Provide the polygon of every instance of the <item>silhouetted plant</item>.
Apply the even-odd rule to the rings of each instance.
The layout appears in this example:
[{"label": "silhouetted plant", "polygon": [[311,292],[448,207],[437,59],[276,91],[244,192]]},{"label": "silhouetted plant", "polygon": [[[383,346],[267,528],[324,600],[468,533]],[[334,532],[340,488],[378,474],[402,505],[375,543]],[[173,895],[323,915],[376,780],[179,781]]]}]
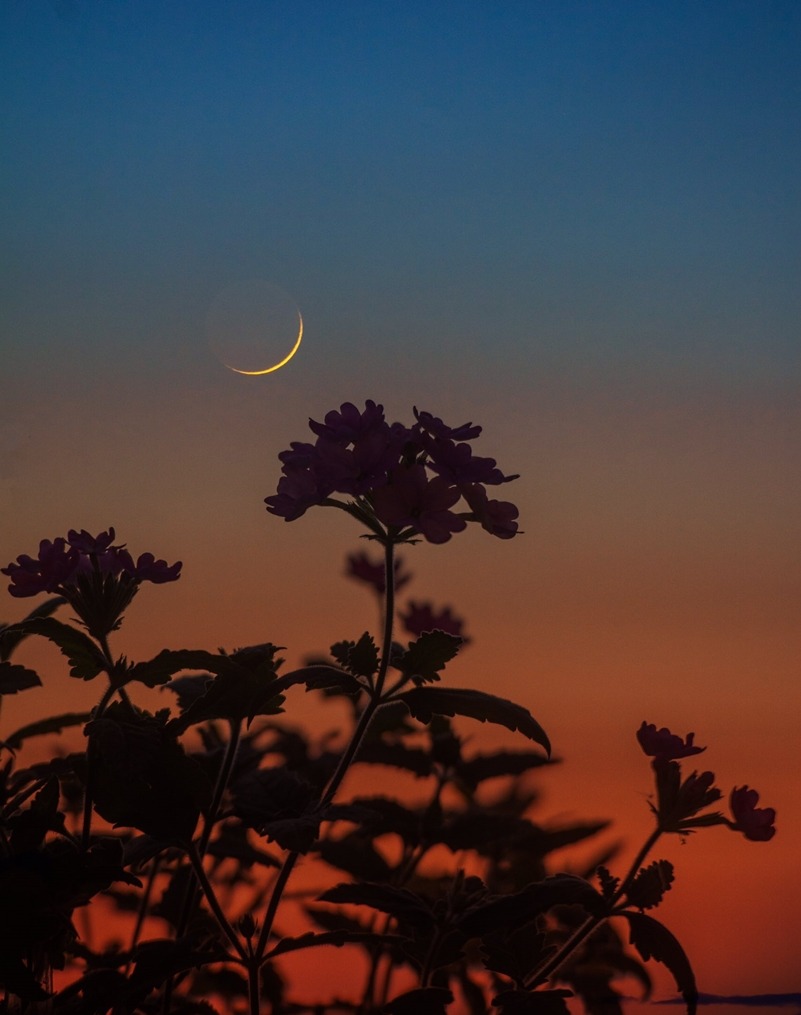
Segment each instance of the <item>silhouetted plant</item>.
[{"label": "silhouetted plant", "polygon": [[[4,569],[13,597],[52,596],[21,622],[0,629],[0,696],[40,686],[39,675],[9,658],[27,636],[38,635],[57,645],[76,679],[104,683],[94,710],[44,718],[4,736],[0,789],[0,973],[4,1012],[46,1011],[65,1015],[182,1013],[245,1012],[471,1013],[564,1013],[572,993],[593,1013],[621,1011],[615,980],[630,975],[651,989],[644,961],[653,959],[669,967],[691,1013],[697,994],[691,965],[675,937],[651,915],[675,881],[672,864],[648,859],[660,837],[720,824],[759,842],[773,837],[775,815],[747,785],[731,791],[731,818],[711,809],[722,797],[711,772],[683,774],[680,763],[705,749],[644,721],[636,736],[655,773],[654,829],[626,873],[611,873],[615,849],[602,850],[582,874],[551,871],[552,852],[597,836],[606,822],[542,826],[531,818],[537,799],[530,773],[551,763],[549,737],[527,709],[488,692],[445,685],[440,678],[466,642],[461,618],[428,602],[411,601],[399,612],[395,594],[410,580],[395,553],[401,543],[444,543],[472,522],[504,540],[518,535],[516,506],[487,495],[487,487],[510,482],[492,459],[474,456],[471,443],[482,430],[470,422],[454,428],[417,409],[413,425],[388,424],[381,406],[368,401],[363,412],[348,402],[311,425],[315,443],[294,443],[280,457],[284,472],[267,510],[291,522],[316,505],[350,513],[383,552],[378,562],[365,552],[348,556],[347,575],[371,589],[381,606],[381,638],[364,632],[288,673],[273,643],[227,651],[167,650],[136,664],[112,652],[109,639],[143,584],[177,581],[182,567],[116,545],[114,528],[93,537],[83,529],[41,544],[36,558],[23,555]],[[308,1003],[295,998],[281,973],[281,956],[326,945],[361,949],[366,973],[331,984],[332,997]],[[348,701],[353,722],[340,739],[314,737],[281,717],[295,687]],[[308,929],[292,936],[278,929],[288,886],[299,857],[310,857],[327,887],[300,897]],[[450,722],[455,716],[494,723],[520,733],[536,748],[475,753]],[[415,777],[418,793],[342,796],[345,773],[369,764]],[[33,737],[83,726],[86,749],[21,767],[19,753]],[[86,905],[114,912],[113,931],[128,938],[94,942],[76,930],[75,910]],[[139,687],[170,689],[173,705],[152,713],[134,703]],[[64,604],[77,615],[70,624],[52,616]],[[623,925],[638,957],[628,951],[614,926]],[[460,858],[453,869],[442,863],[443,850]],[[413,640],[396,641],[396,618]]]}]

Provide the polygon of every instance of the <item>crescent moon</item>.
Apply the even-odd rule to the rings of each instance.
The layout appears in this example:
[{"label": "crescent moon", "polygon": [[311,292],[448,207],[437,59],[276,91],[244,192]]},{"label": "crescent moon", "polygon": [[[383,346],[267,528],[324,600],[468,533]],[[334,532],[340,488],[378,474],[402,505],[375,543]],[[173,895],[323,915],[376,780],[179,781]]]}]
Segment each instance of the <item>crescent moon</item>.
[{"label": "crescent moon", "polygon": [[224,365],[232,371],[242,375],[251,376],[264,375],[275,371],[286,365],[293,357],[299,348],[302,340],[303,332],[303,322],[302,315],[298,311],[299,325],[299,330],[297,339],[293,347],[287,356],[274,365],[265,369],[253,371],[243,370],[226,363]]}]

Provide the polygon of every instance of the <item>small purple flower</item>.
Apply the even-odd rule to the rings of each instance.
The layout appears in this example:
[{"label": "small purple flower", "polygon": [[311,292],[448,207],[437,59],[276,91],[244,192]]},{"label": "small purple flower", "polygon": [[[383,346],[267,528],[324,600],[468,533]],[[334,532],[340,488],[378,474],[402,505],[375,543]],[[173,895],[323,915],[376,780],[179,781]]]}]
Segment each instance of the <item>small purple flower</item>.
[{"label": "small purple flower", "polygon": [[37,561],[27,555],[17,556],[17,563],[11,563],[0,571],[11,579],[8,590],[11,595],[18,598],[29,597],[44,592],[58,592],[62,585],[73,577],[80,562],[80,551],[74,547],[67,548],[67,541],[62,537],[58,537],[53,541],[41,540]]},{"label": "small purple flower", "polygon": [[483,486],[476,484],[461,488],[470,508],[474,519],[479,522],[486,531],[500,538],[507,539],[519,534],[517,519],[519,514],[518,508],[510,502],[489,499]]},{"label": "small purple flower", "polygon": [[657,760],[663,761],[674,760],[702,753],[706,748],[693,745],[694,733],[689,733],[685,741],[665,727],[658,730],[654,724],[648,724],[644,721],[636,734],[638,741],[645,754]]},{"label": "small purple flower", "polygon": [[775,808],[757,808],[759,795],[757,791],[744,786],[732,790],[730,800],[730,806],[734,820],[732,828],[743,833],[747,839],[754,841],[769,841],[775,835],[776,829],[774,824],[776,815]]},{"label": "small purple flower", "polygon": [[144,553],[139,556],[135,564],[127,550],[119,550],[119,556],[123,571],[138,582],[148,581],[155,584],[160,584],[178,580],[182,566],[181,560],[169,566],[164,559],[156,559],[152,553]]},{"label": "small purple flower", "polygon": [[429,479],[423,465],[416,464],[411,466],[397,466],[390,474],[388,484],[374,491],[371,496],[375,514],[384,524],[398,528],[411,527],[431,543],[443,543],[449,540],[454,532],[464,530],[466,522],[449,510],[460,498],[460,491],[441,477]]},{"label": "small purple flower", "polygon": [[400,449],[388,426],[371,430],[357,438],[349,448],[325,438],[319,437],[316,448],[316,459],[311,469],[328,490],[356,496],[365,494],[387,482],[388,470],[398,461]]},{"label": "small purple flower", "polygon": [[465,443],[456,444],[452,440],[441,438],[432,438],[424,435],[422,443],[430,458],[429,465],[433,471],[458,484],[483,483],[490,485],[497,485],[519,478],[515,475],[507,477],[497,468],[497,462],[491,458],[474,456],[470,445]]},{"label": "small purple flower", "polygon": [[291,442],[289,450],[280,453],[278,456],[284,467],[284,472],[297,468],[308,468],[312,467],[316,459],[317,452],[314,444],[304,442]]},{"label": "small purple flower", "polygon": [[364,412],[360,411],[356,406],[349,402],[341,404],[339,412],[333,410],[327,413],[322,424],[310,419],[309,426],[312,431],[319,436],[346,445],[376,427],[386,426],[382,404],[378,405],[371,400],[367,400]]},{"label": "small purple flower", "polygon": [[[379,594],[383,594],[386,590],[385,567],[383,560],[373,562],[365,552],[361,552],[348,555],[346,574],[350,577],[369,585]],[[395,591],[399,590],[411,580],[411,574],[401,572],[402,562],[401,557],[396,557],[394,561],[395,581]]]},{"label": "small purple flower", "polygon": [[115,529],[111,526],[108,531],[102,532],[96,537],[91,536],[84,528],[79,532],[73,529],[68,531],[67,542],[85,555],[94,555],[98,556],[104,554],[111,546],[115,537]]},{"label": "small purple flower", "polygon": [[425,411],[419,411],[414,407],[414,414],[421,429],[435,437],[460,441],[469,440],[479,436],[482,430],[481,426],[474,426],[471,421],[454,428],[449,427],[439,418]]},{"label": "small purple flower", "polygon": [[464,644],[469,641],[463,634],[464,620],[452,614],[450,606],[435,612],[430,602],[423,602],[409,601],[406,613],[399,614],[401,620],[406,631],[417,637],[428,631],[438,630],[462,638]]},{"label": "small purple flower", "polygon": [[287,521],[292,521],[302,516],[309,507],[321,504],[331,490],[322,487],[316,475],[311,470],[295,467],[285,468],[285,473],[279,480],[276,494],[264,499],[268,511],[283,518]]}]

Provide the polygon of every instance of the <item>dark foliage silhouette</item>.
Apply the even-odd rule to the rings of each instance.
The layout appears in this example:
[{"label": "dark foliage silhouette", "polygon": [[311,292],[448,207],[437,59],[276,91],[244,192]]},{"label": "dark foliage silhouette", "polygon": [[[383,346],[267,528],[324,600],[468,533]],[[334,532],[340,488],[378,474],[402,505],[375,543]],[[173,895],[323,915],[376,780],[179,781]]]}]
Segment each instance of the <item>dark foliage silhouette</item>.
[{"label": "dark foliage silhouette", "polygon": [[[481,428],[470,423],[455,427],[416,409],[411,426],[387,423],[381,406],[368,401],[363,411],[348,402],[310,425],[315,443],[294,442],[280,457],[283,473],[267,511],[291,522],[318,505],[350,514],[382,552],[379,560],[364,551],[348,556],[346,574],[373,593],[381,607],[381,635],[356,634],[288,673],[273,643],[217,652],[169,649],[138,663],[112,651],[110,640],[143,585],[176,581],[182,568],[144,552],[135,559],[111,529],[96,536],[73,529],[3,568],[13,597],[48,596],[24,621],[0,629],[0,696],[41,686],[39,674],[10,658],[31,635],[49,639],[66,657],[71,678],[99,683],[98,703],[91,713],[54,715],[2,735],[0,782],[0,1011],[65,1015],[302,1012],[563,1014],[574,994],[591,1014],[620,1012],[620,978],[633,977],[649,992],[648,960],[667,965],[692,1014],[698,994],[690,962],[673,934],[652,915],[675,882],[671,863],[650,857],[660,837],[721,824],[757,842],[773,837],[775,815],[747,785],[731,790],[729,818],[713,808],[722,799],[711,772],[682,771],[682,764],[706,749],[645,721],[635,735],[655,775],[654,828],[627,871],[612,873],[615,850],[602,850],[581,874],[552,870],[551,854],[599,835],[607,823],[539,824],[533,774],[553,763],[549,736],[528,709],[482,690],[453,686],[449,676],[466,641],[463,621],[448,608],[413,599],[400,610],[396,595],[410,580],[395,552],[401,544],[446,542],[473,523],[502,540],[518,536],[517,507],[489,497],[486,488],[510,482],[493,460],[472,453]],[[307,998],[286,980],[281,956],[325,946],[358,950],[364,965],[345,964],[328,997]],[[314,736],[283,718],[300,690],[347,703],[352,725],[337,739]],[[529,742],[518,750],[476,751],[452,720],[499,724]],[[304,924],[289,934],[281,927],[293,871],[302,856],[325,887],[300,894]],[[29,740],[81,726],[85,748],[34,764],[23,759]],[[109,939],[97,942],[79,931],[82,906],[111,914]],[[343,778],[373,767],[380,792],[343,794]],[[166,706],[152,714],[135,701],[145,688],[171,691]],[[414,792],[391,795],[392,771],[414,781]],[[76,616],[71,622],[53,616],[64,605]],[[397,620],[411,640],[396,639]]]}]

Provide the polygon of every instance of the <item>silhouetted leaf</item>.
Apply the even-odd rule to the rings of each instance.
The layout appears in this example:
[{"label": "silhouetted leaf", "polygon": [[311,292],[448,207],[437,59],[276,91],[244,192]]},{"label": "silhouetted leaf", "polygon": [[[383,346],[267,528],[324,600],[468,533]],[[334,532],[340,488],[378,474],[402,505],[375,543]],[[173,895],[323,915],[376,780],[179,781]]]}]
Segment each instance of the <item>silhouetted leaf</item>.
[{"label": "silhouetted leaf", "polygon": [[546,758],[535,752],[515,752],[501,751],[487,755],[477,755],[470,759],[460,763],[457,768],[458,777],[471,788],[488,779],[522,774],[535,768],[553,764],[554,760]]},{"label": "silhouetted leaf", "polygon": [[564,999],[574,996],[570,990],[560,989],[537,991],[513,990],[504,991],[492,999],[493,1006],[499,1008],[504,1015],[569,1015],[569,1009]]},{"label": "silhouetted leaf", "polygon": [[364,834],[352,833],[339,839],[325,839],[319,843],[318,850],[321,857],[328,864],[358,879],[381,882],[389,879],[391,870],[389,865]]},{"label": "silhouetted leaf", "polygon": [[201,673],[174,677],[161,687],[162,691],[167,690],[175,694],[179,709],[183,712],[187,710],[189,706],[204,694],[209,684],[213,679],[213,675],[209,673]]},{"label": "silhouetted leaf", "polygon": [[330,691],[336,689],[347,695],[357,695],[363,688],[363,684],[351,674],[328,664],[316,664],[303,667],[279,678],[279,682],[282,687],[288,687],[294,684],[305,684],[307,691],[312,690]]},{"label": "silhouetted leaf", "polygon": [[339,663],[353,675],[370,678],[377,672],[379,663],[378,650],[372,636],[366,631],[357,642],[347,641],[339,642],[331,646],[331,654]]},{"label": "silhouetted leaf", "polygon": [[58,779],[52,775],[33,798],[27,808],[17,813],[8,819],[8,825],[11,830],[10,839],[13,853],[19,854],[35,849],[43,844],[47,832],[54,831],[65,833],[64,816],[58,810],[60,794]]},{"label": "silhouetted leaf", "polygon": [[687,1006],[688,1015],[695,1015],[698,995],[694,974],[687,957],[678,941],[663,924],[644,914],[625,911],[619,914],[629,920],[630,930],[630,941],[645,961],[653,959],[665,965],[673,975],[677,986]]},{"label": "silhouetted leaf", "polygon": [[421,777],[430,775],[433,768],[432,759],[429,753],[419,748],[410,748],[399,742],[389,742],[377,739],[372,741],[368,739],[360,747],[354,763],[378,764],[403,769]]},{"label": "silhouetted leaf", "polygon": [[276,946],[265,953],[265,958],[273,958],[286,953],[303,949],[325,945],[339,947],[349,943],[370,944],[381,944],[388,938],[392,939],[393,935],[386,935],[368,931],[357,931],[341,929],[322,933],[308,932],[296,937],[284,937]]},{"label": "silhouetted leaf", "polygon": [[171,721],[170,726],[174,732],[182,732],[190,725],[217,719],[225,719],[235,722],[246,720],[250,723],[256,715],[272,715],[280,712],[283,698],[278,688],[278,680],[275,670],[277,664],[274,658],[277,647],[269,644],[241,649],[229,656],[207,654],[204,667],[215,674],[215,678],[207,683],[204,693],[193,701],[181,716]]},{"label": "silhouetted leaf", "polygon": [[326,931],[337,931],[344,930],[356,933],[371,933],[371,928],[352,917],[346,915],[341,911],[335,911],[327,909],[318,909],[311,906],[304,906],[304,910],[313,922]]},{"label": "silhouetted leaf", "polygon": [[601,885],[602,894],[608,902],[612,901],[617,891],[620,884],[620,878],[613,876],[609,870],[604,865],[598,864],[596,872]]},{"label": "silhouetted leaf", "polygon": [[408,808],[394,800],[386,797],[358,797],[353,802],[364,808],[365,813],[361,823],[365,831],[374,836],[392,833],[399,835],[406,844],[415,845],[419,843],[421,831],[421,816],[419,812]]},{"label": "silhouetted leaf", "polygon": [[428,723],[434,715],[454,716],[459,715],[501,725],[513,731],[519,731],[527,738],[539,743],[550,756],[550,742],[545,732],[527,709],[504,699],[479,691],[473,690],[425,686],[412,689],[399,694],[397,699],[404,702],[413,716],[423,723]]},{"label": "silhouetted leaf", "polygon": [[418,639],[410,644],[407,650],[392,656],[392,665],[398,669],[408,678],[418,685],[439,680],[441,671],[450,660],[454,658],[464,640],[460,637],[439,630],[423,632]]},{"label": "silhouetted leaf", "polygon": [[46,600],[29,613],[23,621],[12,624],[0,624],[0,661],[8,660],[20,642],[32,632],[26,629],[24,625],[28,622],[40,618],[48,617],[67,601],[59,595]]},{"label": "silhouetted leaf", "polygon": [[49,617],[40,616],[23,622],[20,626],[25,634],[37,634],[44,637],[56,645],[69,662],[71,676],[85,680],[91,680],[106,668],[102,653],[96,644],[87,635],[73,627]]},{"label": "silhouetted leaf", "polygon": [[153,659],[135,664],[129,668],[124,682],[139,682],[149,687],[166,684],[176,673],[186,670],[209,671],[216,672],[218,667],[224,668],[227,657],[201,650],[163,650]]},{"label": "silhouetted leaf", "polygon": [[477,937],[501,929],[523,925],[557,905],[581,905],[590,915],[602,915],[606,913],[606,903],[593,886],[583,879],[569,874],[558,874],[530,884],[519,892],[494,898],[477,906],[463,918],[462,925],[465,931]]},{"label": "silhouetted leaf", "polygon": [[41,685],[41,680],[36,672],[20,665],[16,665],[3,660],[0,664],[0,695],[15,694],[22,690]]},{"label": "silhouetted leaf", "polygon": [[237,860],[247,869],[255,865],[270,867],[280,867],[281,863],[279,858],[265,850],[257,848],[248,841],[246,828],[238,824],[226,823],[218,827],[217,835],[209,844],[206,850],[208,854],[219,859],[231,858]]},{"label": "silhouetted leaf", "polygon": [[505,814],[493,814],[489,820],[485,811],[477,808],[474,812],[451,814],[439,830],[436,840],[443,843],[454,852],[465,850],[474,850],[484,855],[494,855],[499,844],[506,848],[516,845],[532,824],[525,819]]},{"label": "silhouetted leaf", "polygon": [[426,901],[407,889],[372,883],[347,884],[343,883],[333,887],[319,896],[319,901],[346,904],[365,905],[386,913],[398,920],[399,924],[424,929],[432,928],[434,921],[432,910]]},{"label": "silhouetted leaf", "polygon": [[28,724],[18,729],[4,741],[4,746],[11,750],[17,750],[25,740],[37,736],[60,732],[65,728],[85,724],[91,717],[91,713],[66,713]]},{"label": "silhouetted leaf", "polygon": [[382,1011],[388,1015],[447,1015],[447,1007],[454,999],[452,992],[446,988],[440,987],[426,987],[412,990],[400,995],[385,1005]]},{"label": "silhouetted leaf", "polygon": [[145,941],[136,946],[133,952],[135,964],[129,979],[129,986],[134,996],[144,997],[152,990],[160,986],[171,976],[225,958],[225,949],[212,943],[201,947],[195,942],[185,938],[180,940],[160,939]]},{"label": "silhouetted leaf", "polygon": [[509,931],[500,930],[483,936],[481,946],[487,968],[510,977],[518,987],[522,988],[532,970],[556,949],[552,946],[545,947],[545,936],[535,920]]},{"label": "silhouetted leaf", "polygon": [[115,825],[135,828],[158,839],[173,843],[185,843],[193,834],[201,806],[205,806],[210,796],[209,782],[198,762],[187,756],[183,748],[171,734],[166,724],[167,715],[163,712],[156,715],[136,710],[119,702],[113,702],[99,719],[91,720],[86,730],[93,769],[93,801],[98,814]]},{"label": "silhouetted leaf", "polygon": [[314,787],[295,772],[283,767],[249,771],[231,786],[235,812],[245,825],[275,841],[284,849],[308,852],[317,837],[322,817],[317,807],[317,795]]},{"label": "silhouetted leaf", "polygon": [[[0,952],[0,984],[8,992],[18,997],[25,1003],[44,1001],[51,996],[41,985],[24,963],[20,957],[9,954],[3,948]],[[15,1009],[9,1008],[5,1010],[11,1011]]]},{"label": "silhouetted leaf", "polygon": [[674,879],[673,866],[668,860],[656,860],[646,867],[639,870],[633,882],[627,890],[626,895],[629,903],[641,910],[654,908],[661,902],[665,892],[669,890]]}]

